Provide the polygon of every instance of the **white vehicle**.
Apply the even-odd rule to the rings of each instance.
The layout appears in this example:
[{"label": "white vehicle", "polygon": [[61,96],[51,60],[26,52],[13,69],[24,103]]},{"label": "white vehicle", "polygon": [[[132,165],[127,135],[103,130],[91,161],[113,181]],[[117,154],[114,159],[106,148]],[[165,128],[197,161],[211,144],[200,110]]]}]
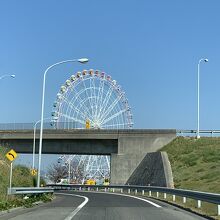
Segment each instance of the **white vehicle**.
[{"label": "white vehicle", "polygon": [[61,179],[57,181],[56,184],[68,184],[68,179]]}]

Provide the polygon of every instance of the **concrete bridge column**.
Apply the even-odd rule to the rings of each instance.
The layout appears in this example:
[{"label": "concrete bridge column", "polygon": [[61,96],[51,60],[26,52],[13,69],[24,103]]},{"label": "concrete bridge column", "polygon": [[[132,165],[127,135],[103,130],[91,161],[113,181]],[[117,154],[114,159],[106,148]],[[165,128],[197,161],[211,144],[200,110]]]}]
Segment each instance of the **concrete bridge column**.
[{"label": "concrete bridge column", "polygon": [[160,130],[152,132],[154,133],[145,134],[143,137],[139,135],[130,137],[125,135],[119,137],[118,142],[118,153],[111,153],[111,184],[126,184],[129,179],[136,169],[144,159],[147,153],[154,152],[159,150],[171,141],[176,137],[176,133],[172,132],[167,133],[165,132],[160,132]]}]

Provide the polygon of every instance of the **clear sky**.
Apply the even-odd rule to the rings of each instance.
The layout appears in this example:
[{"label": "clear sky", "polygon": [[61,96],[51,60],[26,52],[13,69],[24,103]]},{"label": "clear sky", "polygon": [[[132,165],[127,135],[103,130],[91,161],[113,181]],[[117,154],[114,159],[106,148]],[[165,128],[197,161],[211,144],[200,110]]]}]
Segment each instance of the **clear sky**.
[{"label": "clear sky", "polygon": [[219,85],[220,79],[219,71],[220,31],[219,27],[220,21],[220,4],[218,0],[207,1],[201,0],[145,1],[147,0],[133,1],[118,0],[114,1],[89,0],[79,1],[32,1],[24,0],[16,1],[1,1],[0,10],[0,74],[16,74],[16,80],[6,79],[0,81],[1,99],[1,107],[0,122],[32,122],[38,120],[40,116],[43,73],[48,66],[59,61],[72,58],[88,57],[90,61],[87,65],[73,64],[67,64],[52,70],[48,73],[47,82],[45,116],[50,116],[52,104],[61,85],[71,74],[79,70],[92,68],[102,70],[108,73],[121,84],[127,95],[134,117],[135,128],[163,128],[196,129],[196,91],[197,65],[199,58],[208,57],[210,62],[201,64],[201,129],[219,129],[220,120],[219,116],[220,108],[219,100],[220,89]]},{"label": "clear sky", "polygon": [[0,75],[7,74],[17,74],[14,80],[8,78],[0,81],[1,112],[0,123],[19,122],[33,122],[40,119],[43,73],[48,66],[61,60],[84,57],[88,57],[91,61],[83,66],[76,63],[62,65],[50,71],[47,77],[45,108],[45,117],[50,116],[53,102],[60,87],[71,74],[80,70],[92,68],[104,71],[116,79],[125,91],[134,116],[134,128],[161,128],[196,129],[197,119],[197,64],[200,58],[209,58],[209,63],[201,63],[201,88],[200,99],[201,103],[200,120],[201,129],[220,129],[220,104],[219,100],[220,88],[219,84],[220,80],[220,4],[219,0],[206,1],[202,0],[141,0],[137,1],[125,0],[114,0],[110,1],[96,0],[73,1],[69,0],[57,1],[1,0],[0,7]]}]

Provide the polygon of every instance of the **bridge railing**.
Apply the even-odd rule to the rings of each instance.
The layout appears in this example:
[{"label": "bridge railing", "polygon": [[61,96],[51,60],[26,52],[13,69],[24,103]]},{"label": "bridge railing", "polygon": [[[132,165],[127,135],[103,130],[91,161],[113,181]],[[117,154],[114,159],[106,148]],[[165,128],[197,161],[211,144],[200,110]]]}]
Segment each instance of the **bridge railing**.
[{"label": "bridge railing", "polygon": [[49,193],[53,193],[54,191],[54,189],[50,187],[38,187],[40,188],[36,187],[11,187],[13,188],[8,188],[8,195],[16,195],[20,194],[24,195],[29,194],[38,194]]},{"label": "bridge railing", "polygon": [[[0,123],[0,131],[9,130],[13,131],[20,130],[33,130],[34,128],[35,122],[31,122],[33,123]],[[44,122],[43,125],[44,129],[65,129],[69,130],[73,129],[77,129],[77,124],[72,123],[68,124],[64,122],[58,122],[55,124],[54,124],[50,122]],[[189,130],[191,129],[186,130],[182,129],[177,129],[179,130],[175,130],[178,137],[179,136],[196,136],[197,132],[197,130]],[[211,136],[211,137],[215,136],[219,137],[220,135],[220,130],[215,130],[217,129],[213,130],[200,130],[200,135],[203,136]],[[36,127],[38,129],[40,129],[40,123],[38,123]],[[150,129],[136,129],[140,131],[139,132],[142,130],[152,130]],[[107,129],[110,130],[116,130],[114,129]],[[134,130],[132,129],[127,129],[130,130]]]},{"label": "bridge railing", "polygon": [[[35,123],[34,122],[32,123],[1,123],[0,126],[0,130],[33,130],[34,128]],[[57,128],[62,129],[66,128],[66,124],[63,122],[56,123],[56,126],[50,122],[44,122],[43,125],[44,129],[55,129]],[[39,122],[36,126],[37,129],[40,129],[40,124]]]},{"label": "bridge railing", "polygon": [[163,193],[163,198],[165,199],[167,198],[167,194],[172,195],[172,199],[174,203],[176,199],[176,195],[182,197],[183,201],[183,203],[186,203],[188,197],[192,199],[197,200],[197,208],[201,208],[202,201],[212,203],[217,205],[217,211],[219,216],[220,214],[220,194],[189,190],[161,187],[147,186],[125,185],[111,185],[107,186],[101,185],[86,185],[64,184],[49,184],[48,187],[52,187],[55,190],[69,190],[73,189],[78,190],[89,190],[87,191],[93,190],[97,191],[101,190],[115,192],[116,188],[119,192],[123,193],[127,193],[130,194],[132,190],[136,194],[141,193],[142,196],[147,195],[150,197],[152,196],[152,192],[156,193],[156,197],[159,198],[159,193]]}]

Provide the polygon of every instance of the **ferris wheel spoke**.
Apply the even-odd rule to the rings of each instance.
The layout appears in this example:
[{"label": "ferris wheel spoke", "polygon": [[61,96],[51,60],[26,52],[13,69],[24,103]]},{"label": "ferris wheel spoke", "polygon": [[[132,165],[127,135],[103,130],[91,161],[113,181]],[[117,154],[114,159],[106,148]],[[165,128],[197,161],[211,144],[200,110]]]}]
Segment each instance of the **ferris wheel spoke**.
[{"label": "ferris wheel spoke", "polygon": [[80,110],[69,101],[68,100],[64,98],[64,102],[69,105],[67,106],[69,107],[73,110],[80,114],[82,118],[86,121],[87,117],[88,118],[86,114],[83,112],[81,111],[83,110]]},{"label": "ferris wheel spoke", "polygon": [[116,113],[110,117],[103,121],[102,122],[101,124],[104,124],[117,117],[127,111],[128,110],[124,109]]},{"label": "ferris wheel spoke", "polygon": [[96,113],[97,103],[97,99],[96,88],[97,90],[95,82],[95,77],[93,77],[92,82],[93,93],[94,99],[94,117],[96,117]]},{"label": "ferris wheel spoke", "polygon": [[74,104],[76,100],[79,99],[80,105],[82,108],[83,106],[84,114],[87,116],[85,117],[89,117],[90,114],[88,110],[87,109],[87,108],[83,102],[83,101],[80,96],[80,94],[78,94],[76,90],[72,88],[71,87],[71,91],[75,92],[77,94],[75,98],[69,101],[68,100],[66,97],[63,97],[63,98],[67,104],[70,103],[75,107],[73,104],[73,102]]},{"label": "ferris wheel spoke", "polygon": [[[84,79],[83,82],[84,89],[86,92],[86,96],[89,97],[87,89],[85,83]],[[90,107],[92,104],[90,98],[89,101]],[[90,116],[91,118],[91,113]],[[86,109],[87,109],[87,108],[86,107]]]},{"label": "ferris wheel spoke", "polygon": [[114,88],[110,87],[102,103],[102,106],[100,107],[99,118],[101,118],[101,114],[102,116],[107,106],[113,91],[113,89]]},{"label": "ferris wheel spoke", "polygon": [[108,109],[104,112],[103,113],[103,118],[102,116],[101,121],[103,121],[115,107],[121,99],[122,98],[122,94],[121,96],[118,96],[117,99],[114,100],[114,101]]},{"label": "ferris wheel spoke", "polygon": [[[75,102],[78,98],[81,104],[82,102],[82,106],[83,108],[86,112],[88,117],[91,118],[92,118],[92,116],[90,112],[89,113],[88,108],[85,104],[81,97],[80,98],[81,93],[77,92],[75,88],[72,88],[72,92],[73,91],[77,94],[75,98],[73,98],[75,99],[70,101],[74,103],[75,103]],[[83,94],[84,89],[82,92]]]},{"label": "ferris wheel spoke", "polygon": [[84,125],[85,123],[81,120],[74,117],[72,117],[68,115],[61,113],[58,115],[68,119],[73,120],[75,122],[79,122],[79,123]]},{"label": "ferris wheel spoke", "polygon": [[108,156],[105,156],[106,161],[107,163],[107,167],[109,171],[110,169],[110,162]]},{"label": "ferris wheel spoke", "polygon": [[103,104],[103,99],[104,89],[105,83],[103,79],[102,87],[101,88],[99,98],[100,96],[99,101],[99,108],[97,112],[97,118],[101,117],[100,116],[100,111]]},{"label": "ferris wheel spoke", "polygon": [[103,93],[104,85],[104,80],[102,79],[101,78],[98,89],[97,102],[95,114],[96,119],[98,115],[98,109],[99,109],[101,105],[100,106],[100,101],[102,97]]},{"label": "ferris wheel spoke", "polygon": [[[94,76],[90,78],[90,89],[91,97],[94,97],[95,96],[95,92],[93,91],[95,91],[94,86]],[[91,105],[92,112],[93,118],[95,114],[93,113],[95,113],[93,107],[93,102]],[[92,100],[91,101],[92,103]]]}]

